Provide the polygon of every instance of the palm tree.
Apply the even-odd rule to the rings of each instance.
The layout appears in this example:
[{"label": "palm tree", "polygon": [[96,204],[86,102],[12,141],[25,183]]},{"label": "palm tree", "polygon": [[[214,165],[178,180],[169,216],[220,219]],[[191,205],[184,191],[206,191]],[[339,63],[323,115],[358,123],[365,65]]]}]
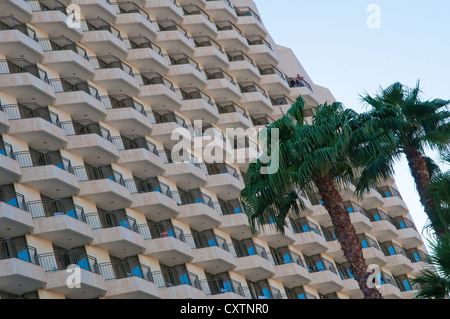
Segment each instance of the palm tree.
[{"label": "palm tree", "polygon": [[396,83],[382,90],[374,97],[367,94],[361,98],[371,109],[364,114],[363,118],[367,126],[376,129],[381,129],[393,140],[392,147],[384,147],[381,152],[370,158],[357,157],[365,167],[362,173],[357,186],[357,191],[360,195],[375,185],[379,179],[384,179],[393,173],[393,166],[402,154],[406,155],[407,161],[423,206],[437,235],[441,236],[446,232],[440,226],[437,214],[437,205],[429,188],[431,181],[425,154],[426,148],[442,151],[448,149],[450,142],[450,113],[448,109],[449,101],[439,99],[422,101],[420,97],[419,82],[414,89],[408,89],[400,83]]},{"label": "palm tree", "polygon": [[299,97],[284,117],[268,126],[268,141],[271,141],[272,129],[279,129],[279,168],[276,173],[266,175],[261,173],[261,169],[265,166],[260,160],[250,165],[248,170],[246,187],[241,193],[241,201],[253,232],[265,222],[270,219],[275,221],[275,226],[279,232],[284,232],[284,223],[289,214],[299,216],[304,204],[298,193],[303,190],[308,196],[318,191],[322,198],[323,204],[330,216],[335,229],[335,233],[351,271],[365,297],[369,299],[382,299],[380,292],[375,288],[369,288],[367,266],[360,243],[348,212],[345,208],[339,189],[348,185],[353,180],[353,169],[345,151],[355,129],[351,124],[357,117],[357,113],[352,110],[344,110],[343,106],[339,103],[320,105],[316,108],[316,114],[313,118],[313,124],[309,125],[305,120],[304,99]]}]

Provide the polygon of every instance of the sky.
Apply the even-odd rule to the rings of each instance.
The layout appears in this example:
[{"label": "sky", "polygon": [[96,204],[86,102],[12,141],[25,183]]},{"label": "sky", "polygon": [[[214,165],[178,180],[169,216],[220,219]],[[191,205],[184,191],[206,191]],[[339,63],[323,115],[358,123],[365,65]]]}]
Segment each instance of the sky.
[{"label": "sky", "polygon": [[[338,101],[359,112],[365,111],[365,106],[361,103],[360,94],[366,93],[375,94],[380,86],[384,88],[398,81],[408,86],[414,86],[419,79],[424,99],[450,99],[450,0],[374,0],[370,1],[360,0],[255,0],[266,28],[277,43],[292,49],[315,84],[329,88]],[[404,159],[395,166],[397,184],[420,233],[428,220],[420,201],[407,163]],[[373,3],[379,10],[379,20],[374,20],[374,11],[366,11]],[[379,26],[379,28],[368,28],[368,19],[372,26]],[[428,154],[438,160],[434,153]],[[379,21],[379,25],[374,24]]]}]

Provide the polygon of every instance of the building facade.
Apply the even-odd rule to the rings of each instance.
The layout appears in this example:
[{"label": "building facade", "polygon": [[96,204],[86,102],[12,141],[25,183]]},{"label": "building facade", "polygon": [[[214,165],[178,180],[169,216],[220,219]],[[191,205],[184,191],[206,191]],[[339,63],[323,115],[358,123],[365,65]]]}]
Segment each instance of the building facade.
[{"label": "building facade", "polygon": [[[278,234],[268,221],[257,236],[252,236],[238,199],[243,188],[248,162],[206,163],[200,160],[202,151],[212,145],[218,153],[242,153],[247,158],[256,156],[258,148],[252,137],[226,144],[226,129],[261,128],[284,115],[298,95],[304,96],[311,116],[316,104],[335,101],[329,90],[314,83],[290,49],[277,45],[268,33],[252,0],[141,0],[114,2],[106,0],[0,0],[0,298],[148,298],[301,299],[362,298],[361,293],[347,266],[327,213],[318,197],[304,198],[307,205],[302,217],[287,221],[285,235]],[[368,264],[380,265],[379,288],[386,298],[411,298],[415,291],[410,280],[424,265],[425,247],[392,178],[374,188],[361,203],[355,198],[353,185],[341,192],[361,241]],[[172,132],[177,129],[188,133],[200,146],[183,153],[183,162],[173,158]],[[79,283],[79,288],[71,289],[70,283]]]}]

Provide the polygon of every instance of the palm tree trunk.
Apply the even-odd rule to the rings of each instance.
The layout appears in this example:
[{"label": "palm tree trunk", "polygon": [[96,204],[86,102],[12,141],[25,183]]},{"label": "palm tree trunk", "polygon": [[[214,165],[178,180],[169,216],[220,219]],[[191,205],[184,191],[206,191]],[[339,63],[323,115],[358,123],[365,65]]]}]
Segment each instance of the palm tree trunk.
[{"label": "palm tree trunk", "polygon": [[436,211],[436,203],[431,195],[428,190],[431,184],[431,179],[430,175],[425,158],[421,154],[417,149],[413,148],[407,148],[405,152],[412,175],[415,181],[416,187],[420,197],[420,200],[436,234],[439,238],[443,237],[445,233],[445,229],[443,229]]},{"label": "palm tree trunk", "polygon": [[367,271],[367,265],[363,255],[362,247],[356,233],[354,226],[351,221],[350,216],[344,205],[343,200],[337,187],[330,175],[326,175],[315,179],[315,183],[322,198],[324,205],[328,212],[335,230],[335,234],[341,246],[345,258],[350,265],[350,270],[364,295],[365,299],[383,299],[381,293],[375,288],[369,288],[367,284],[369,275]]}]

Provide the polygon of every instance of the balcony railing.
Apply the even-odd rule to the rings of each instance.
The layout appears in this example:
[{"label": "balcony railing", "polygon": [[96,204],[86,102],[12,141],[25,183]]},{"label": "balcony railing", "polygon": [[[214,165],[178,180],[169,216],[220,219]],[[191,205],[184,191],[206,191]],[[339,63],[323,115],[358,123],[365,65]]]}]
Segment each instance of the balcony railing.
[{"label": "balcony railing", "polygon": [[273,49],[270,43],[261,36],[259,35],[249,35],[251,36],[247,36],[247,41],[250,46],[257,45],[264,45],[268,47],[272,52],[273,50]]},{"label": "balcony railing", "polygon": [[172,197],[176,200],[179,205],[188,205],[201,203],[208,206],[213,209],[221,213],[220,207],[219,203],[212,201],[211,197],[203,193],[198,190],[192,190],[188,191],[180,190],[172,192]]},{"label": "balcony railing", "polygon": [[305,233],[313,231],[317,234],[322,236],[322,234],[319,226],[304,218],[303,219],[299,219],[297,220],[291,221],[291,226],[292,224],[294,233]]},{"label": "balcony railing", "polygon": [[0,155],[2,155],[8,157],[12,159],[16,159],[12,145],[1,140],[1,137],[0,140]]},{"label": "balcony railing", "polygon": [[381,209],[377,208],[368,212],[370,220],[373,222],[382,221],[387,221],[391,223],[393,225],[395,225],[394,220],[388,215],[383,211]]},{"label": "balcony railing", "polygon": [[52,79],[51,78],[50,83],[55,90],[55,93],[74,92],[82,91],[90,95],[100,101],[100,96],[97,89],[86,81],[80,79],[76,77],[68,77],[70,78]]},{"label": "balcony railing", "polygon": [[274,96],[270,96],[270,99],[272,103],[272,105],[276,106],[279,105],[292,105],[294,102],[286,96],[284,95],[276,95]]},{"label": "balcony railing", "polygon": [[385,242],[380,245],[381,247],[382,252],[387,256],[402,255],[408,258],[407,254],[406,253],[402,247],[394,243],[390,242]]},{"label": "balcony railing", "polygon": [[236,7],[236,6],[234,7],[237,15],[239,17],[253,16],[255,18],[260,22],[261,22],[261,19],[259,15],[249,7]]},{"label": "balcony railing", "polygon": [[38,43],[38,39],[35,31],[24,23],[11,16],[3,16],[1,17],[0,18],[0,32],[3,30],[17,30],[21,32],[29,37]]},{"label": "balcony railing", "polygon": [[210,96],[209,96],[198,88],[180,88],[179,91],[181,95],[182,100],[202,100],[206,102],[212,106],[214,106],[214,105]]},{"label": "balcony railing", "polygon": [[8,115],[9,120],[27,119],[36,118],[41,118],[61,128],[61,122],[59,121],[59,117],[55,112],[49,111],[48,107],[43,107],[35,103],[23,103],[25,104],[11,105],[4,105],[3,108],[4,112]]},{"label": "balcony railing", "polygon": [[258,93],[258,92],[264,96],[264,97],[268,98],[268,96],[265,90],[255,83],[253,82],[239,82],[239,87],[242,93]]},{"label": "balcony railing", "polygon": [[141,86],[152,85],[163,85],[175,92],[175,89],[173,83],[166,78],[160,74],[156,72],[145,72],[143,73],[135,74],[136,79],[138,80],[138,84]]},{"label": "balcony railing", "polygon": [[134,74],[132,68],[127,64],[113,55],[107,55],[105,56],[93,56],[89,58],[92,64],[94,69],[109,69],[118,68],[120,69],[129,75],[133,77],[134,77]]},{"label": "balcony railing", "polygon": [[277,75],[287,84],[289,84],[286,77],[279,69],[272,65],[258,65],[258,69],[261,75],[272,75],[276,74]]},{"label": "balcony railing", "polygon": [[197,48],[204,47],[214,47],[221,52],[224,53],[223,49],[220,44],[210,37],[208,36],[199,36],[193,38],[195,45]]},{"label": "balcony railing", "polygon": [[10,59],[0,60],[0,74],[10,74],[25,73],[29,73],[49,84],[49,78],[48,80],[47,72],[42,69],[36,65],[22,58],[17,58],[15,59]]},{"label": "balcony railing", "polygon": [[241,181],[243,181],[241,176],[236,169],[228,164],[224,163],[217,163],[213,164],[206,164],[207,169],[209,175],[213,175],[228,174]]},{"label": "balcony railing", "polygon": [[106,229],[118,227],[122,227],[132,231],[136,233],[139,233],[137,225],[136,220],[132,217],[127,216],[123,210],[117,210],[115,211],[100,211],[96,213],[92,213],[86,214],[86,220],[93,230],[100,229]]},{"label": "balcony railing", "polygon": [[61,37],[39,38],[39,42],[44,52],[53,51],[63,51],[70,50],[76,53],[85,59],[89,61],[89,58],[85,49],[80,46],[68,38],[63,36]]},{"label": "balcony railing", "polygon": [[122,40],[121,34],[119,30],[104,20],[100,18],[88,18],[90,19],[81,20],[81,28],[83,32],[96,31],[101,31],[105,30],[109,32],[114,36],[121,40]]},{"label": "balcony railing", "polygon": [[39,218],[52,217],[57,216],[66,215],[86,223],[86,219],[83,207],[76,205],[71,201],[66,199],[47,199],[49,200],[35,201],[27,202],[27,208],[31,213],[33,218]]},{"label": "balcony railing", "polygon": [[10,239],[0,239],[0,260],[13,259],[17,259],[37,265],[39,265],[39,260],[36,248],[14,240]]},{"label": "balcony railing", "polygon": [[121,173],[114,170],[108,165],[90,165],[86,164],[85,166],[77,166],[73,169],[75,174],[80,182],[87,181],[108,179],[113,181],[125,187],[125,183]]},{"label": "balcony railing", "polygon": [[328,270],[337,275],[338,273],[333,263],[322,257],[312,258],[307,257],[305,259],[308,271],[311,273],[326,271]]},{"label": "balcony railing", "polygon": [[363,215],[369,219],[370,219],[369,214],[362,206],[352,201],[348,201],[350,202],[345,202],[344,204],[346,208],[350,215],[351,214],[357,212],[361,213]]},{"label": "balcony railing", "polygon": [[134,179],[125,180],[125,184],[132,194],[142,194],[154,192],[158,192],[172,199],[172,193],[170,190],[169,186],[164,183],[159,181],[156,177],[144,178],[139,178],[135,177]]},{"label": "balcony railing", "polygon": [[33,12],[48,11],[58,11],[62,13],[67,16],[67,9],[65,5],[59,1],[57,0],[38,0],[40,1],[34,0],[26,0],[30,5]]},{"label": "balcony railing", "polygon": [[403,199],[399,191],[395,188],[391,186],[385,186],[383,187],[377,187],[377,191],[381,194],[383,198],[398,197],[401,199]]},{"label": "balcony railing", "polygon": [[129,50],[136,49],[148,48],[152,50],[162,57],[164,56],[161,48],[153,42],[146,37],[144,36],[136,36],[132,37],[124,38],[124,42]]},{"label": "balcony railing", "polygon": [[[222,249],[228,252],[231,252],[230,246],[233,247],[233,246],[227,243],[226,239],[220,236],[215,234],[211,234],[211,236],[206,235],[199,233],[195,233],[191,235],[190,236],[193,239],[190,241],[192,245],[193,244],[191,248],[196,249],[201,249],[211,247],[217,247]],[[185,236],[189,237],[189,235]]]},{"label": "balcony railing", "polygon": [[248,119],[249,119],[249,115],[247,112],[247,111],[237,104],[233,102],[219,102],[221,103],[216,103],[216,105],[218,109],[220,114],[237,113],[241,114],[243,116]]},{"label": "balcony railing", "polygon": [[63,271],[67,269],[70,265],[75,265],[85,270],[89,271],[93,273],[100,274],[99,270],[99,266],[96,258],[73,250],[66,250],[52,253],[42,254],[39,255],[39,260],[41,265],[46,272]]},{"label": "balcony railing", "polygon": [[132,262],[131,260],[126,259],[124,260],[116,261],[109,263],[103,263],[98,265],[99,271],[105,280],[116,280],[135,277],[143,279],[150,282],[154,282],[153,276],[150,267],[146,265]]},{"label": "balcony railing", "polygon": [[212,20],[210,16],[202,9],[196,5],[185,5],[181,7],[185,16],[194,15],[201,15],[211,22],[212,22]]},{"label": "balcony railing", "polygon": [[126,1],[128,2],[115,2],[111,3],[116,12],[116,14],[124,14],[137,13],[143,17],[146,21],[152,22],[152,21],[148,13],[146,12],[139,6],[135,3],[131,1]]},{"label": "balcony railing", "polygon": [[267,115],[262,115],[264,116],[254,117],[251,118],[254,126],[262,126],[262,125],[266,126],[271,124],[275,121],[271,117]]},{"label": "balcony railing", "polygon": [[429,257],[426,253],[419,249],[415,248],[414,248],[412,249],[411,249],[406,252],[408,257],[411,261],[413,263],[424,262],[428,262],[429,258]]},{"label": "balcony railing", "polygon": [[225,278],[221,279],[209,279],[205,280],[206,283],[209,290],[206,295],[218,295],[228,293],[234,293],[239,295],[243,297],[246,297],[244,290],[241,283],[238,281],[232,279],[228,279]]},{"label": "balcony railing", "polygon": [[190,129],[190,128],[186,123],[186,122],[183,118],[171,111],[166,110],[164,111],[153,111],[153,114],[155,121],[156,124],[169,123],[176,123],[182,127],[186,129]]},{"label": "balcony railing", "polygon": [[205,73],[208,80],[223,79],[224,79],[228,80],[231,84],[236,85],[236,84],[232,76],[227,73],[221,69],[219,68],[207,68],[209,69],[205,69]]},{"label": "balcony railing", "polygon": [[28,151],[16,152],[15,156],[21,168],[38,167],[51,165],[55,166],[72,174],[74,173],[70,160],[66,158],[61,156],[58,151],[40,150],[34,150],[32,151]]},{"label": "balcony railing", "polygon": [[219,204],[223,215],[231,215],[244,213],[240,203],[239,200],[235,199],[236,200],[225,201],[219,200]]},{"label": "balcony railing", "polygon": [[190,272],[184,272],[171,270],[162,271],[154,272],[153,274],[155,281],[159,288],[167,288],[179,286],[183,285],[187,285],[203,291],[202,284],[199,279],[198,275]]},{"label": "balcony railing", "polygon": [[227,51],[226,53],[229,60],[229,62],[233,62],[246,61],[250,63],[252,65],[256,67],[256,65],[252,59],[247,55],[243,52],[239,50],[235,50],[233,51]]},{"label": "balcony railing", "polygon": [[3,186],[0,186],[0,202],[3,202],[17,208],[27,211],[27,208],[24,195],[23,195]]},{"label": "balcony railing", "polygon": [[303,260],[301,256],[298,254],[294,252],[288,250],[278,251],[280,250],[275,250],[272,254],[272,255],[274,259],[275,265],[296,264],[304,268],[305,268],[305,265]]},{"label": "balcony railing", "polygon": [[189,35],[188,35],[187,31],[174,21],[170,19],[165,19],[167,20],[157,20],[157,24],[160,32],[177,31],[179,32],[188,39],[190,39]]},{"label": "balcony railing", "polygon": [[96,134],[101,137],[111,142],[112,142],[112,138],[109,130],[105,128],[97,123],[91,120],[73,120],[69,121],[61,122],[63,130],[64,130],[67,136],[81,135]]},{"label": "balcony railing", "polygon": [[215,21],[216,26],[218,31],[231,31],[233,30],[237,32],[240,36],[244,38],[244,36],[241,30],[234,24],[231,21],[227,20],[218,20],[220,21]]},{"label": "balcony railing", "polygon": [[417,229],[413,222],[410,220],[404,217],[400,217],[402,216],[394,218],[394,224],[398,230],[411,228],[417,231]]},{"label": "balcony railing", "polygon": [[104,104],[106,109],[132,108],[142,114],[146,116],[147,116],[146,111],[143,105],[128,95],[123,94],[121,95],[116,95],[102,96],[101,99]]},{"label": "balcony railing", "polygon": [[201,70],[199,64],[194,60],[187,55],[183,53],[168,53],[167,56],[170,63],[170,65],[190,65],[200,72],[201,72]]},{"label": "balcony railing", "polygon": [[233,244],[235,255],[236,258],[240,258],[252,256],[259,256],[265,259],[273,262],[273,259],[270,253],[268,253],[264,247],[258,244],[252,243],[253,244],[240,243],[242,242],[236,243],[237,242],[233,243]]}]

